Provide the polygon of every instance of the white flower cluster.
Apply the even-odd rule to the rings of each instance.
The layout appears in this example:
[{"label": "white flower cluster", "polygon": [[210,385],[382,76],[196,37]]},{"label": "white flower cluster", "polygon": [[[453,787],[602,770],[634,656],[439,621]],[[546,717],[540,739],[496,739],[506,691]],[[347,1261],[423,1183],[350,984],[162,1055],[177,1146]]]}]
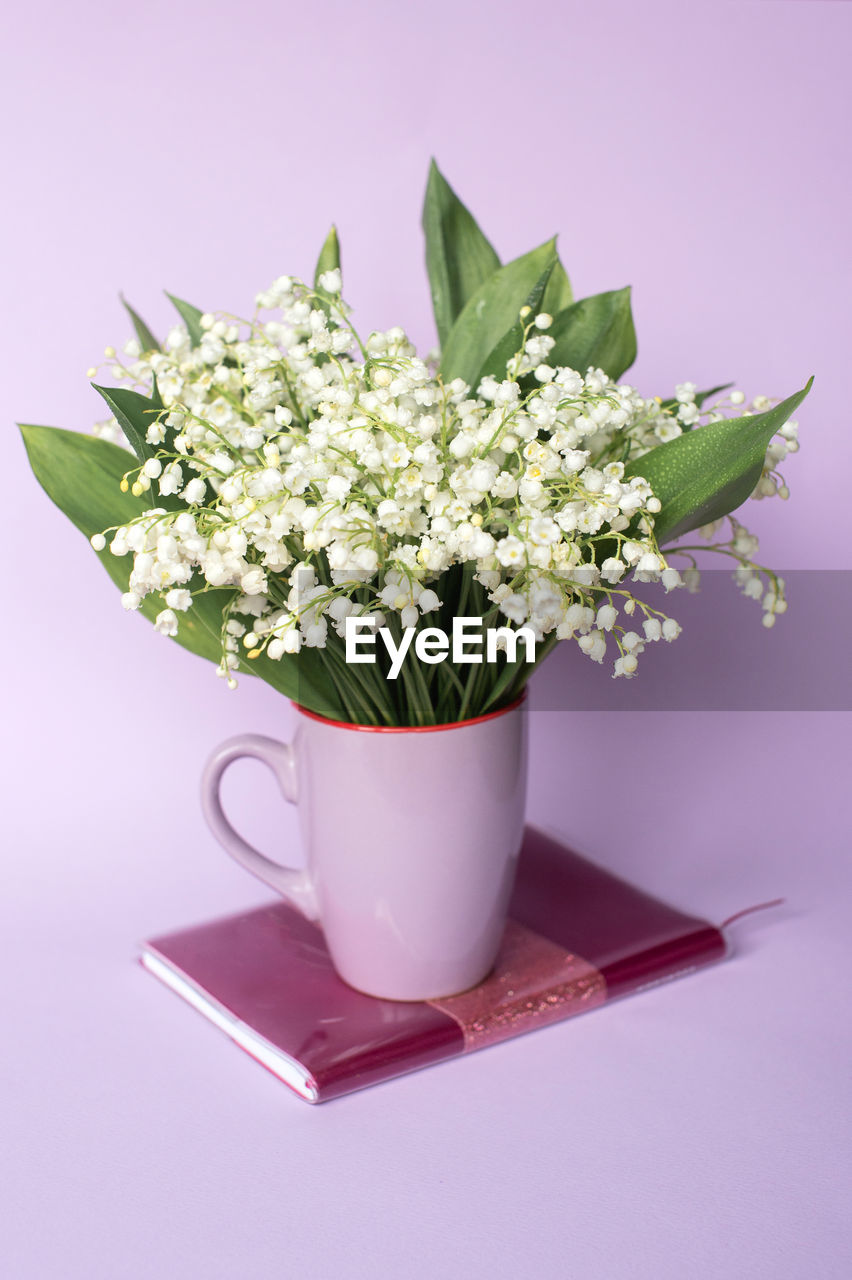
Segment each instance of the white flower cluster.
[{"label": "white flower cluster", "polygon": [[[322,648],[353,611],[410,625],[441,607],[449,570],[466,565],[480,609],[532,628],[538,640],[571,638],[596,662],[613,653],[615,674],[631,676],[647,643],[676,638],[678,624],[635,597],[627,583],[660,581],[667,590],[683,582],[656,545],[653,519],[661,506],[643,477],[625,477],[625,463],[699,420],[693,385],[677,387],[676,408],[642,398],[632,386],[613,383],[603,372],[550,366],[549,315],[524,316],[524,341],[502,379],[488,376],[473,388],[458,379],[446,383],[416,353],[401,328],[372,333],[362,344],[339,295],[339,272],[324,274],[316,292],[285,276],[259,297],[252,323],[205,314],[196,346],[183,324],[170,331],[163,351],[143,352],[134,340],[111,368],[125,384],[158,391],[166,408],[146,428],[155,455],[124,478],[134,493],[180,499],[175,508],[154,504],[143,516],[111,532],[110,550],[135,558],[124,607],[136,608],[153,592],[163,601],[156,628],[173,636],[198,592],[234,587],[224,614],[222,674],[231,682],[241,654],[278,659],[305,646]],[[770,470],[758,490],[785,492]],[[789,426],[770,463],[795,442]],[[755,572],[749,556],[741,556],[744,572]],[[116,438],[113,421],[100,430]]]}]

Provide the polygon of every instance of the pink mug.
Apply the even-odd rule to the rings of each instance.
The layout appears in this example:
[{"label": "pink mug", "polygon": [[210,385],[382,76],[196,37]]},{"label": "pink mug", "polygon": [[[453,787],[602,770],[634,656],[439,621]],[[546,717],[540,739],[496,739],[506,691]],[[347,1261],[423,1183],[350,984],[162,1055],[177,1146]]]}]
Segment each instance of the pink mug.
[{"label": "pink mug", "polygon": [[[322,928],[336,970],[347,983],[370,996],[402,1000],[440,998],[478,985],[492,968],[501,940],[523,832],[526,789],[527,743],[526,709],[523,698],[504,710],[459,723],[422,728],[378,728],[331,721],[301,709],[292,744],[253,734],[234,738],[221,745],[207,762],[202,781],[202,804],[208,824],[227,852]],[[298,804],[305,858],[304,870],[281,865],[252,847],[233,828],[221,808],[220,781],[229,763],[244,756],[259,759],[272,769],[287,800]]]}]

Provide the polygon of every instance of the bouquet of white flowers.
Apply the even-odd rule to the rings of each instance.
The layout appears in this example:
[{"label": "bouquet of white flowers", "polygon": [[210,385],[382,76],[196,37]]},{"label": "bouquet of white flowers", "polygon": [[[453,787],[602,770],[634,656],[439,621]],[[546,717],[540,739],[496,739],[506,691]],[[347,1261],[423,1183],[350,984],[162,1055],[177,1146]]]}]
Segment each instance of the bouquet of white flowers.
[{"label": "bouquet of white flowers", "polygon": [[[696,549],[679,540],[692,529],[733,561],[740,587],[762,600],[767,626],[785,606],[782,580],[755,563],[756,540],[732,514],[748,497],[788,496],[776,466],[797,444],[792,415],[811,385],[777,405],[720,386],[704,393],[683,382],[671,399],[645,398],[621,380],[637,354],[628,288],[575,301],[553,239],[504,266],[472,217],[433,164],[424,207],[427,264],[441,349],[421,359],[401,329],[360,334],[342,297],[338,238],[333,229],[323,247],[312,286],[285,275],[258,296],[251,320],[208,313],[173,297],[181,321],[161,344],[130,306],[135,335],[119,353],[106,348],[115,387],[97,386],[112,415],[92,436],[33,426],[22,427],[33,470],[49,495],[85,534],[122,591],[122,603],[151,617],[157,630],[212,661],[232,688],[240,671],[258,675],[307,709],[340,721],[385,725],[451,723],[499,709],[517,699],[534,667],[560,639],[573,639],[594,662],[612,656],[614,675],[632,676],[646,644],[677,637],[679,624],[633,592],[633,583],[658,582],[665,591],[696,583]],[[473,623],[480,623],[488,643],[478,651]]]}]

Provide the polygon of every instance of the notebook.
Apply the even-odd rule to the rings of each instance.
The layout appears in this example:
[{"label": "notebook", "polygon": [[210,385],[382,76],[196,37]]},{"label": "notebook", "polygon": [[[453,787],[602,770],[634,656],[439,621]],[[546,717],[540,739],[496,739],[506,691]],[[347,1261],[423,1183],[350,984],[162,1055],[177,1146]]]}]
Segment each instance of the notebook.
[{"label": "notebook", "polygon": [[674,908],[589,861],[540,830],[526,828],[507,925],[495,967],[480,987],[439,1001],[400,1002],[370,997],[351,988],[336,975],[320,929],[280,899],[258,908],[174,932],[143,944],[141,963],[306,1101],[317,1103],[571,1017],[719,960],[728,952],[721,928]]}]

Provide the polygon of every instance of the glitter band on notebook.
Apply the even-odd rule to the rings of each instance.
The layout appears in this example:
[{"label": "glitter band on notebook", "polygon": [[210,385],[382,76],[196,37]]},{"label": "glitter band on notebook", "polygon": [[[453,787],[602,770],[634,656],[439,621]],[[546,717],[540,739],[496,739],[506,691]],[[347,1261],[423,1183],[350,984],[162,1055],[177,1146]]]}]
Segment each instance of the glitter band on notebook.
[{"label": "glitter band on notebook", "polygon": [[477,987],[454,996],[428,1001],[430,1005],[453,1018],[463,1032],[466,1052],[510,1038],[524,1031],[547,1025],[599,1006],[606,1001],[606,982],[602,974],[591,964],[515,921],[509,920],[497,962],[491,975]]}]

